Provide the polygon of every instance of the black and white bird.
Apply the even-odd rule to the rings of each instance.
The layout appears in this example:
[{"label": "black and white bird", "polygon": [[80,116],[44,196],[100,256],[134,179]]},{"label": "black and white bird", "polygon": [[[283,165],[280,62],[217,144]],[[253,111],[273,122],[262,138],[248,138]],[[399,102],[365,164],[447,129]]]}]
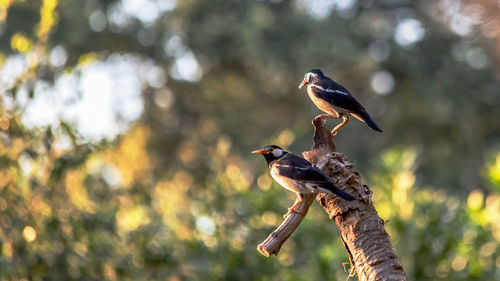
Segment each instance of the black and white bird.
[{"label": "black and white bird", "polygon": [[301,88],[305,85],[307,85],[307,92],[310,98],[319,109],[327,113],[319,115],[314,119],[321,119],[329,117],[334,118],[341,118],[344,120],[334,128],[331,133],[334,137],[337,133],[337,131],[347,123],[350,115],[365,123],[371,128],[376,131],[383,132],[372,119],[363,106],[351,95],[349,91],[342,86],[323,74],[323,72],[319,69],[310,69],[305,75],[304,80],[300,83],[299,88]]},{"label": "black and white bird", "polygon": [[259,150],[253,151],[254,154],[262,154],[266,159],[272,177],[282,186],[286,189],[294,192],[299,196],[294,204],[284,216],[290,215],[302,200],[304,194],[312,194],[317,192],[321,192],[330,194],[334,194],[346,200],[350,201],[356,198],[334,186],[333,180],[317,167],[303,158],[290,153],[275,145],[269,145]]}]

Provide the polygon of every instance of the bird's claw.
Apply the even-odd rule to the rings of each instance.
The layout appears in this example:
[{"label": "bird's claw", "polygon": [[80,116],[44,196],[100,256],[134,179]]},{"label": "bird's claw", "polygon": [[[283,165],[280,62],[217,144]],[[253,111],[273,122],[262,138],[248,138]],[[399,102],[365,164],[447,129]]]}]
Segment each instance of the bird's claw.
[{"label": "bird's claw", "polygon": [[289,208],[287,213],[283,215],[284,220],[285,219],[293,213],[302,213],[296,210],[294,209],[296,208],[291,209],[293,208]]},{"label": "bird's claw", "polygon": [[331,131],[331,136],[336,136],[337,135],[337,131]]}]

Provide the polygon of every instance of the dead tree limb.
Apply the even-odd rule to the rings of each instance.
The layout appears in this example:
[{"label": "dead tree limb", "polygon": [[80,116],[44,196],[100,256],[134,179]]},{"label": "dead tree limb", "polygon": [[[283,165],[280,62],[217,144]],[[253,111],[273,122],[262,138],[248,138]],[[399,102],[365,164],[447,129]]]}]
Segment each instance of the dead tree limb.
[{"label": "dead tree limb", "polygon": [[257,247],[262,254],[268,257],[273,254],[277,255],[283,244],[298,226],[306,214],[315,197],[326,212],[335,222],[340,232],[343,244],[348,254],[351,266],[350,275],[358,275],[360,280],[407,280],[406,275],[390,241],[390,238],[384,227],[384,222],[379,216],[371,200],[372,191],[363,182],[360,175],[343,154],[335,152],[335,145],[328,129],[326,129],[321,121],[313,122],[315,130],[312,149],[303,153],[304,158],[316,165],[329,175],[335,182],[336,186],[355,196],[356,200],[349,202],[327,194],[307,195],[297,209],[300,213],[293,213]]}]

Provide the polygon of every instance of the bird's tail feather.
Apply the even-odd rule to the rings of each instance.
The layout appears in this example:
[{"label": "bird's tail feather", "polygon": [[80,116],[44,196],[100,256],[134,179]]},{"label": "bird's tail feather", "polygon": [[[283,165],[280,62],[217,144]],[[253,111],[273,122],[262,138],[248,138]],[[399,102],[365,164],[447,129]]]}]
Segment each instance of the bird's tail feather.
[{"label": "bird's tail feather", "polygon": [[364,122],[371,128],[376,131],[383,132],[374,121],[370,118],[366,118],[365,120],[364,118]]},{"label": "bird's tail feather", "polygon": [[376,131],[382,132],[382,131],[378,126],[371,118],[366,112],[365,113],[360,115],[360,114],[351,113],[352,116],[365,123],[371,128]]},{"label": "bird's tail feather", "polygon": [[334,194],[344,199],[344,200],[351,201],[355,199],[354,197],[347,193],[336,187],[332,184],[333,185],[328,186],[328,188],[322,187],[319,188],[320,191],[325,193]]}]

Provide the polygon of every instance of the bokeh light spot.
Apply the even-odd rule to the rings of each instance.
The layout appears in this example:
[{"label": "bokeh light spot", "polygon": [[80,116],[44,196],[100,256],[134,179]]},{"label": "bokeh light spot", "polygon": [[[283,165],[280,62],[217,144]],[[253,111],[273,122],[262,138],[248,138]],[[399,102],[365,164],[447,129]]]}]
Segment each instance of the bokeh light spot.
[{"label": "bokeh light spot", "polygon": [[264,212],[262,216],[262,221],[267,225],[275,225],[277,223],[278,219],[278,218],[275,213],[268,211],[266,212]]},{"label": "bokeh light spot", "polygon": [[271,187],[272,183],[272,182],[269,176],[265,175],[262,175],[258,177],[257,182],[258,187],[262,190],[267,190]]},{"label": "bokeh light spot", "polygon": [[64,47],[60,45],[54,47],[50,53],[50,57],[49,58],[50,64],[56,67],[60,67],[64,65],[65,65],[68,56],[66,51]]},{"label": "bokeh light spot", "polygon": [[199,231],[206,235],[210,235],[211,236],[215,234],[216,227],[214,222],[210,217],[206,216],[201,216],[196,219],[196,226]]},{"label": "bokeh light spot", "polygon": [[24,53],[28,52],[32,47],[32,43],[28,38],[21,34],[17,33],[12,36],[11,41],[11,46],[12,50]]},{"label": "bokeh light spot", "polygon": [[471,67],[478,69],[484,68],[487,65],[488,61],[488,57],[486,53],[480,48],[479,47],[475,47],[468,50],[465,55],[465,58]]},{"label": "bokeh light spot", "polygon": [[425,30],[420,21],[410,18],[408,18],[401,21],[396,27],[394,31],[394,37],[397,43],[402,46],[409,46],[414,44],[422,39],[425,34]]},{"label": "bokeh light spot", "polygon": [[475,190],[471,192],[468,197],[467,202],[468,207],[472,210],[478,210],[482,207],[483,203],[484,197],[482,192],[478,190]]},{"label": "bokeh light spot", "polygon": [[89,20],[89,24],[92,30],[96,32],[98,32],[102,31],[106,28],[107,22],[106,16],[102,11],[98,10],[97,10],[90,15]]},{"label": "bokeh light spot", "polygon": [[280,145],[285,147],[288,146],[294,142],[295,137],[292,131],[290,130],[284,130],[279,134],[278,141]]},{"label": "bokeh light spot", "polygon": [[157,105],[161,108],[166,109],[170,108],[175,100],[175,98],[171,91],[167,88],[162,88],[162,89],[158,91],[155,95],[154,100],[156,104]]},{"label": "bokeh light spot", "polygon": [[200,80],[203,74],[202,69],[194,55],[191,51],[187,51],[181,56],[176,59],[173,66],[171,70],[171,74],[174,79],[178,80],[182,80],[191,82],[195,82]]},{"label": "bokeh light spot", "polygon": [[9,119],[4,115],[2,116],[0,116],[0,129],[6,131],[9,129],[10,123]]},{"label": "bokeh light spot", "polygon": [[30,226],[26,226],[23,230],[23,237],[27,242],[31,242],[35,240],[37,237],[37,233],[34,228]]},{"label": "bokeh light spot", "polygon": [[395,81],[393,77],[389,72],[385,71],[376,71],[371,78],[371,86],[374,91],[378,94],[384,96],[389,94],[393,89],[395,85]]},{"label": "bokeh light spot", "polygon": [[462,270],[466,267],[467,263],[467,259],[465,257],[458,255],[453,259],[452,264],[452,266],[453,270],[457,271],[461,271]]}]

